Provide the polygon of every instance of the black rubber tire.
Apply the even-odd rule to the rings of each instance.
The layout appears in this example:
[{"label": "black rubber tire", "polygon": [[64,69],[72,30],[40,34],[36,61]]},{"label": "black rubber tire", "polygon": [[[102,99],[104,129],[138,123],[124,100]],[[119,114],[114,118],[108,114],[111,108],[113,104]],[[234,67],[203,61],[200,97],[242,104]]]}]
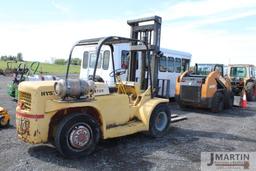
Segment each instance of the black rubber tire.
[{"label": "black rubber tire", "polygon": [[185,105],[181,103],[180,102],[179,106],[181,110],[187,110],[189,106],[187,105]]},{"label": "black rubber tire", "polygon": [[254,83],[252,82],[248,82],[246,86],[246,92],[247,100],[250,101],[255,101],[256,100],[256,96],[254,96],[254,91],[256,90],[254,90],[256,87]]},{"label": "black rubber tire", "polygon": [[8,128],[10,125],[10,120],[9,120],[4,124],[0,123],[0,128]]},{"label": "black rubber tire", "polygon": [[225,109],[229,109],[232,108],[234,101],[234,94],[231,92],[225,91],[224,94],[224,107]]},{"label": "black rubber tire", "polygon": [[212,103],[211,111],[215,113],[217,113],[223,110],[224,108],[224,97],[222,92],[216,92],[213,98]]},{"label": "black rubber tire", "polygon": [[[95,118],[87,114],[77,113],[73,114],[70,114],[61,121],[59,123],[55,132],[54,137],[54,143],[57,149],[64,157],[69,158],[76,158],[85,156],[91,154],[95,149],[100,137],[100,130],[98,122]],[[90,138],[86,144],[84,145],[83,149],[75,149],[75,148],[71,146],[70,141],[68,137],[71,132],[71,128],[78,123],[80,124],[84,124],[88,129],[90,133]]]},{"label": "black rubber tire", "polygon": [[176,96],[175,99],[176,103],[179,105],[180,109],[184,109],[184,111],[187,107],[187,105],[184,105],[180,100],[180,96]]},{"label": "black rubber tire", "polygon": [[[167,132],[168,130],[170,125],[171,113],[167,104],[160,104],[156,106],[151,115],[149,125],[149,132],[152,137],[156,138],[164,136]],[[166,125],[165,125],[163,130],[159,130],[156,125],[157,119],[160,113],[166,115],[167,119]]]}]

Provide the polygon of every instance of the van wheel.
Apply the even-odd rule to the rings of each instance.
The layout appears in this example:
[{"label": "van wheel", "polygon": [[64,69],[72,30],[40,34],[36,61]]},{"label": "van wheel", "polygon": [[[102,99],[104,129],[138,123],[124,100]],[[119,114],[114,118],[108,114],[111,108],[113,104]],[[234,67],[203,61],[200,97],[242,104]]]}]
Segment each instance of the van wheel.
[{"label": "van wheel", "polygon": [[76,158],[91,154],[94,150],[99,140],[100,132],[99,125],[96,119],[89,115],[87,114],[77,113],[75,114],[71,114],[65,118],[58,124],[56,132],[54,137],[55,145],[57,149],[64,157],[71,158]]},{"label": "van wheel", "polygon": [[211,111],[215,113],[222,111],[224,108],[224,98],[222,93],[220,92],[216,92],[213,98]]},{"label": "van wheel", "polygon": [[246,86],[247,94],[246,94],[248,101],[255,101],[256,99],[256,98],[255,94],[254,94],[256,90],[255,91],[256,87],[256,85],[255,87],[253,82],[248,82]]},{"label": "van wheel", "polygon": [[166,104],[160,104],[156,106],[151,115],[150,119],[149,128],[149,132],[152,137],[161,137],[167,133],[170,123],[170,118],[171,114],[169,108]]}]

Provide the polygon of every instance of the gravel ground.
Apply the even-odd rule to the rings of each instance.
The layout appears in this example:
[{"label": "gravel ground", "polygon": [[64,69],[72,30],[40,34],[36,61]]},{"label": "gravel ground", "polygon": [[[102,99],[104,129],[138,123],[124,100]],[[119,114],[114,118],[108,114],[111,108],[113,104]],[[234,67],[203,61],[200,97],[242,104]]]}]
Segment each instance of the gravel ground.
[{"label": "gravel ground", "polygon": [[188,116],[188,120],[172,124],[167,135],[164,138],[154,139],[143,133],[139,133],[134,135],[107,140],[100,142],[94,153],[87,157],[74,160],[63,159],[56,150],[55,148],[49,145],[34,145],[26,144],[17,139],[15,127],[15,109],[16,103],[7,95],[6,90],[7,83],[11,82],[11,78],[0,76],[0,106],[7,108],[12,118],[11,122],[12,126],[10,128],[0,130],[0,170],[94,170],[172,170],[183,171],[200,170],[200,153],[206,151],[256,151],[256,125],[256,111],[252,108],[256,106],[256,103],[250,103],[251,106],[250,110],[244,110],[237,108],[230,109],[218,114],[214,114],[204,110],[190,109],[186,111],[181,111],[174,103],[170,104],[172,109],[172,113]]}]

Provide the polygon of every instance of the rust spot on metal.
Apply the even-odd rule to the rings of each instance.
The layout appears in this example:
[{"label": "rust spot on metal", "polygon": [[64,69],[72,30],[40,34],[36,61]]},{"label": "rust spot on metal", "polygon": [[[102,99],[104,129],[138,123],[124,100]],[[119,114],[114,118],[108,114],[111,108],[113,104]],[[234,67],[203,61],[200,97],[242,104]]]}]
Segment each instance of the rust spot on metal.
[{"label": "rust spot on metal", "polygon": [[23,135],[21,136],[25,135],[29,136],[30,134],[29,130],[30,128],[30,121],[28,119],[24,118],[20,118],[17,122],[16,125],[17,123],[17,130],[18,134]]},{"label": "rust spot on metal", "polygon": [[32,136],[36,137],[39,133],[40,135],[40,131],[37,129],[34,133],[35,134]]}]

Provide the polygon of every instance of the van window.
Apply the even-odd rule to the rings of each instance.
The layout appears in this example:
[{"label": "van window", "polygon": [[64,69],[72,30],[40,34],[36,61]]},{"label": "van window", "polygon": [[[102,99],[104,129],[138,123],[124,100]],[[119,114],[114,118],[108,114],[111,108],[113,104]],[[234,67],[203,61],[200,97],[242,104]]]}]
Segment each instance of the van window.
[{"label": "van window", "polygon": [[190,61],[189,59],[182,59],[182,66],[181,71],[184,72],[188,70],[189,69],[189,65]]},{"label": "van window", "polygon": [[122,50],[121,55],[121,68],[124,69],[128,69],[129,61],[129,51],[125,50]]},{"label": "van window", "polygon": [[[96,59],[96,54],[94,53],[90,53],[90,59],[89,66],[90,68],[94,68],[95,67]],[[102,54],[99,55],[99,56],[97,68],[100,68],[101,64],[101,62]]]},{"label": "van window", "polygon": [[166,58],[167,57],[164,56],[160,57],[159,66],[159,71],[162,72],[166,72],[167,70],[167,65]]},{"label": "van window", "polygon": [[103,56],[103,60],[102,67],[104,70],[108,70],[109,66],[110,52],[111,51],[108,50],[104,51]]},{"label": "van window", "polygon": [[175,58],[175,71],[176,73],[180,73],[181,71],[181,59],[179,58]]},{"label": "van window", "polygon": [[83,56],[83,68],[86,69],[87,69],[88,65],[88,61],[89,53],[88,51],[84,51]]},{"label": "van window", "polygon": [[167,61],[168,65],[168,72],[174,72],[174,58],[172,57],[168,57],[168,63]]}]

